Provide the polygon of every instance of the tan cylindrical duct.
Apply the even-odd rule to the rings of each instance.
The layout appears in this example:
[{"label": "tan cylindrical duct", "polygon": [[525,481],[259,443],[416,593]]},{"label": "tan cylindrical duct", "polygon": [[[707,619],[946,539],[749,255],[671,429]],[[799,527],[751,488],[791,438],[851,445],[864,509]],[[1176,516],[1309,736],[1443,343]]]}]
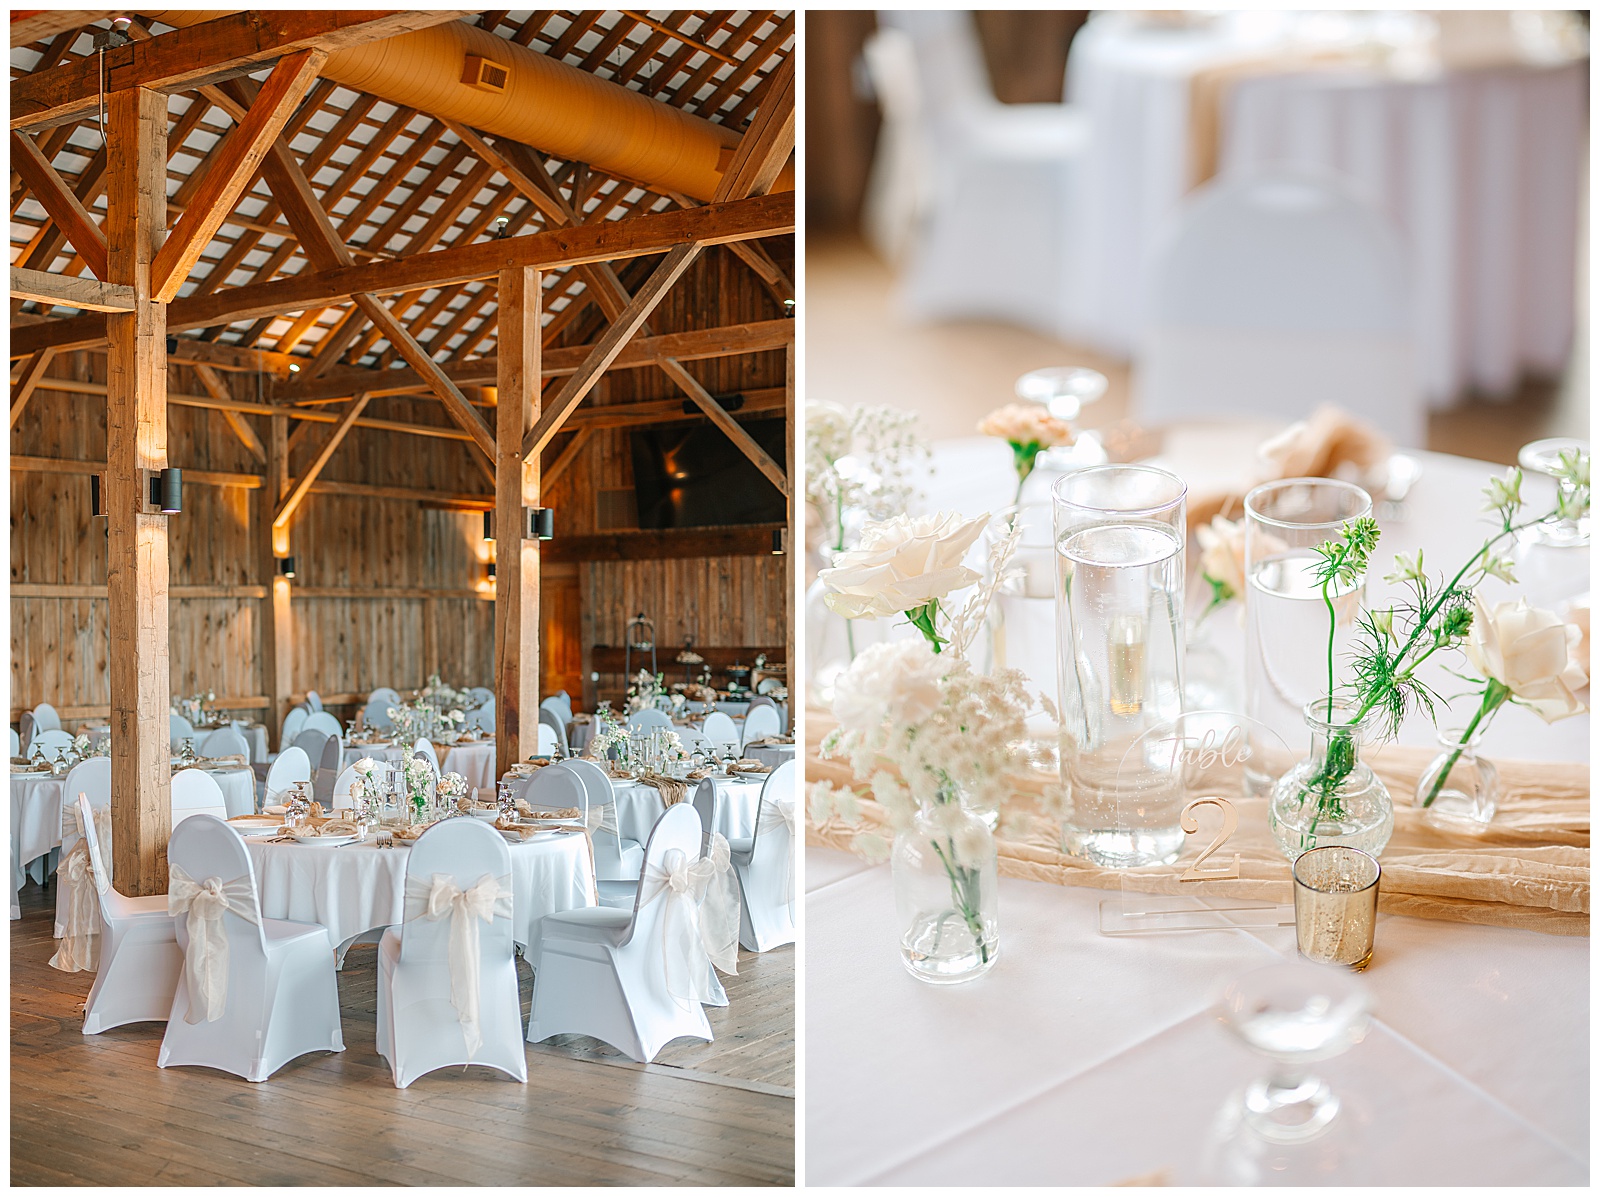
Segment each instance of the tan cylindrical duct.
[{"label": "tan cylindrical duct", "polygon": [[[321,76],[379,98],[520,141],[565,161],[582,161],[601,171],[665,192],[677,192],[702,201],[711,200],[740,137],[733,131],[465,23],[454,21],[331,53]],[[504,68],[504,90],[464,82],[470,57]],[[192,10],[161,10],[139,14],[175,27],[189,26],[227,14]],[[773,186],[774,191],[794,189],[793,169],[788,167]]]}]

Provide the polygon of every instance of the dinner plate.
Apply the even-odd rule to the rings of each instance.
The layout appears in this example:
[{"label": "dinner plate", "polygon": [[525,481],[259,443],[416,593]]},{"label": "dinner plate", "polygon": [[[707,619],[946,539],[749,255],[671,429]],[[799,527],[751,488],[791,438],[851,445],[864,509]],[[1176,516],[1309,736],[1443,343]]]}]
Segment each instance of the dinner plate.
[{"label": "dinner plate", "polygon": [[304,839],[295,839],[295,843],[304,846],[311,846],[334,847],[353,842],[361,837],[354,835],[336,835],[334,836],[322,836]]},{"label": "dinner plate", "polygon": [[487,820],[491,822],[500,817],[501,812],[498,808],[486,809],[481,809],[474,807],[469,813],[475,818]]},{"label": "dinner plate", "polygon": [[243,838],[252,838],[272,836],[277,834],[282,825],[280,822],[272,825],[233,825],[235,831]]},{"label": "dinner plate", "polygon": [[553,830],[544,830],[536,831],[533,835],[525,837],[519,832],[506,830],[497,828],[505,839],[512,844],[521,844],[543,842],[557,837],[560,833]]}]

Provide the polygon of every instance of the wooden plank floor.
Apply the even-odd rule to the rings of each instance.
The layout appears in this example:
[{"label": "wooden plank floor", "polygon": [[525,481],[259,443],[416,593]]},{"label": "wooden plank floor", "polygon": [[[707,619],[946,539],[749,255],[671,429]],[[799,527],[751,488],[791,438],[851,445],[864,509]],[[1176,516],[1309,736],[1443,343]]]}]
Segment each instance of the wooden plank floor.
[{"label": "wooden plank floor", "polygon": [[[528,1047],[529,1081],[523,1086],[483,1067],[435,1072],[398,1091],[375,1047],[375,948],[352,948],[339,981],[345,1052],[304,1055],[258,1085],[206,1068],[156,1068],[162,1024],[133,1024],[90,1037],[81,1035],[81,1009],[93,976],[51,970],[54,883],[23,888],[21,921],[11,922],[11,1180],[14,1185],[441,1184],[523,1185],[794,1184],[794,948],[740,956],[738,976],[724,978],[731,1005],[707,1011],[716,1038],[709,1044],[679,1039],[649,1065],[638,1065],[595,1040],[571,1035]],[[521,963],[524,1019],[531,999],[532,972]]]}]

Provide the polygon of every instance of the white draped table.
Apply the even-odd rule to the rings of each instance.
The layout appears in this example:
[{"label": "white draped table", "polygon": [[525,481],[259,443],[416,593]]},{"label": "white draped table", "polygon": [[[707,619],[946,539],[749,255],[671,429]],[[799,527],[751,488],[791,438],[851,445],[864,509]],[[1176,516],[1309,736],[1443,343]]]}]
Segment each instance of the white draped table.
[{"label": "white draped table", "polygon": [[[1238,974],[1294,955],[1293,929],[1211,931],[1113,940],[1095,930],[1102,891],[1006,879],[1000,884],[1001,949],[992,973],[967,985],[941,990],[914,980],[901,965],[890,871],[829,848],[806,852],[807,1023],[806,1168],[810,1184],[1006,1184],[1105,1185],[1160,1172],[1169,1184],[1199,1183],[1211,1129],[1233,1093],[1269,1066],[1231,1038],[1212,1010],[1221,988]],[[1318,1068],[1343,1099],[1354,1148],[1323,1183],[1470,1185],[1587,1183],[1589,1131],[1589,940],[1397,916],[1379,916],[1374,961],[1362,980],[1374,994],[1376,1023],[1362,1044]]]},{"label": "white draped table", "polygon": [[[442,772],[458,772],[465,778],[469,789],[494,789],[496,743],[492,739],[453,744],[434,744],[440,755],[440,764]],[[401,763],[410,746],[391,742],[384,742],[370,745],[344,743],[341,768],[347,767],[356,760],[368,758],[395,764]]]},{"label": "white draped table", "polygon": [[773,745],[751,746],[744,751],[746,756],[774,768],[787,761],[794,760],[796,756],[796,746],[792,744],[786,745]]},{"label": "white draped table", "polygon": [[[754,833],[762,786],[765,775],[751,780],[718,779],[715,784],[718,792],[717,813],[715,831],[730,839],[751,837]],[[656,822],[666,809],[658,789],[643,783],[613,779],[613,787],[616,799],[619,835],[645,844]],[[687,800],[692,802],[696,783],[690,782]]]},{"label": "white draped table", "polygon": [[[246,840],[258,878],[262,912],[265,917],[323,924],[335,945],[344,945],[366,932],[403,922],[405,868],[410,848],[378,849],[370,842],[334,847],[271,843],[253,837]],[[520,945],[530,944],[544,915],[593,904],[594,874],[584,835],[566,834],[510,846],[514,900],[514,938]]]}]

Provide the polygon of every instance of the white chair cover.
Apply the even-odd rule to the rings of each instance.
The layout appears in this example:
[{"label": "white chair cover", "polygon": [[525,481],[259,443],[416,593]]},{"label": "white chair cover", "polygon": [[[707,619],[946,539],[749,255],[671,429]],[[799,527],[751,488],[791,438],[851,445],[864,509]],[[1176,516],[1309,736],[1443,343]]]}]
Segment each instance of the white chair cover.
[{"label": "white chair cover", "polygon": [[213,777],[199,769],[184,769],[173,775],[171,782],[171,824],[174,828],[185,819],[202,814],[212,815],[223,820],[227,819],[226,801],[220,786]]},{"label": "white chair cover", "polygon": [[279,740],[279,746],[280,752],[292,744],[302,729],[311,712],[303,705],[296,705],[285,716],[282,723]]},{"label": "white chair cover", "polygon": [[670,849],[657,861],[647,861],[641,880],[639,899],[640,907],[658,900],[665,902],[665,911],[660,920],[663,976],[668,993],[682,1004],[710,1001],[714,996],[709,984],[708,957],[701,922],[701,904],[714,874],[714,865],[704,857],[696,858],[678,849]]},{"label": "white chair cover", "polygon": [[710,872],[701,903],[701,928],[703,945],[712,964],[723,973],[736,975],[740,916],[738,883],[732,863],[729,843],[720,833],[713,833],[701,864]]},{"label": "white chair cover", "polygon": [[226,756],[239,755],[249,762],[251,754],[250,745],[241,731],[230,723],[211,732],[196,744],[196,751],[199,756],[213,759]]},{"label": "white chair cover", "polygon": [[797,835],[797,808],[794,800],[780,801],[769,801],[762,799],[755,837],[757,843],[763,835],[785,835],[788,839],[788,852],[785,858],[783,893],[793,918],[795,898],[794,875],[795,846]]},{"label": "white chair cover", "polygon": [[541,712],[541,718],[537,732],[537,748],[539,756],[555,757],[560,755],[560,743],[557,730],[544,720],[549,712]]},{"label": "white chair cover", "polygon": [[184,1017],[188,1023],[216,1022],[226,1011],[229,968],[229,943],[222,915],[227,910],[255,925],[260,923],[252,880],[247,874],[225,882],[214,876],[197,881],[176,864],[169,865],[168,913],[175,918],[183,914],[189,939],[184,968],[192,1001]]},{"label": "white chair cover", "polygon": [[392,699],[385,693],[375,692],[366,705],[363,712],[364,726],[386,732],[392,729],[393,723],[387,712],[391,708],[400,706],[397,694]]},{"label": "white chair cover", "polygon": [[316,691],[312,690],[307,692],[306,697],[306,704],[313,713],[321,713],[324,709],[322,700]]},{"label": "white chair cover", "polygon": [[101,943],[101,921],[100,894],[111,886],[109,863],[92,845],[102,843],[110,847],[110,807],[92,808],[91,818],[96,834],[95,841],[82,833],[83,810],[88,807],[87,798],[63,811],[63,817],[73,825],[76,840],[63,857],[57,873],[62,896],[57,919],[62,925],[61,941],[48,964],[63,972],[94,971],[98,968]]},{"label": "white chair cover", "polygon": [[719,745],[729,745],[737,747],[740,743],[739,733],[732,719],[725,712],[713,711],[707,717],[702,729],[704,736],[713,743]]},{"label": "white chair cover", "polygon": [[775,706],[767,704],[758,706],[752,705],[747,712],[743,732],[742,747],[747,747],[752,742],[778,733],[780,729],[780,717]]},{"label": "white chair cover", "polygon": [[466,693],[475,705],[480,706],[494,699],[494,694],[491,688],[480,686],[466,688]]},{"label": "white chair cover", "polygon": [[72,747],[73,738],[70,733],[60,729],[48,729],[35,732],[30,743],[30,754],[35,746],[48,760],[54,760],[58,753],[68,750]]},{"label": "white chair cover", "polygon": [[187,739],[192,745],[196,738],[194,728],[188,719],[181,715],[174,713],[169,715],[169,734],[171,744],[175,752]]},{"label": "white chair cover", "polygon": [[330,713],[319,709],[308,716],[302,727],[302,733],[306,730],[316,730],[337,739],[342,735],[343,729],[338,719]]},{"label": "white chair cover", "polygon": [[43,731],[52,730],[61,730],[61,722],[55,709],[49,703],[40,703],[33,709],[32,714],[35,729]]},{"label": "white chair cover", "polygon": [[492,697],[478,708],[468,713],[467,724],[485,733],[490,734],[495,733],[496,715],[496,704]]},{"label": "white chair cover", "polygon": [[430,741],[425,738],[419,738],[413,746],[413,754],[426,757],[432,765],[436,775],[441,771],[441,767],[436,749]]},{"label": "white chair cover", "polygon": [[672,728],[672,719],[664,712],[655,708],[645,708],[630,715],[627,721],[628,728],[633,731],[646,730],[654,728]]},{"label": "white chair cover", "polygon": [[312,780],[311,760],[303,748],[291,746],[280,753],[269,769],[265,784],[265,792],[268,803],[272,803],[276,797],[298,782]]},{"label": "white chair cover", "polygon": [[753,837],[730,844],[740,888],[741,910],[740,943],[749,950],[763,952],[795,941],[795,856],[798,824],[795,761],[785,761],[769,775],[763,786]]},{"label": "white chair cover", "polygon": [[469,1062],[483,1044],[479,1023],[480,949],[480,923],[491,923],[497,918],[510,918],[514,912],[511,876],[494,877],[486,876],[463,892],[454,878],[446,874],[435,874],[427,881],[407,875],[405,886],[405,921],[450,919],[449,966],[451,1001],[463,1031]]},{"label": "white chair cover", "polygon": [[340,772],[343,750],[342,744],[338,738],[330,736],[325,740],[313,780],[313,794],[316,800],[322,802],[325,808],[330,806]]},{"label": "white chair cover", "polygon": [[[21,754],[21,737],[16,729],[10,729],[10,751],[12,756],[17,756]],[[24,717],[28,717],[25,712]]]}]

